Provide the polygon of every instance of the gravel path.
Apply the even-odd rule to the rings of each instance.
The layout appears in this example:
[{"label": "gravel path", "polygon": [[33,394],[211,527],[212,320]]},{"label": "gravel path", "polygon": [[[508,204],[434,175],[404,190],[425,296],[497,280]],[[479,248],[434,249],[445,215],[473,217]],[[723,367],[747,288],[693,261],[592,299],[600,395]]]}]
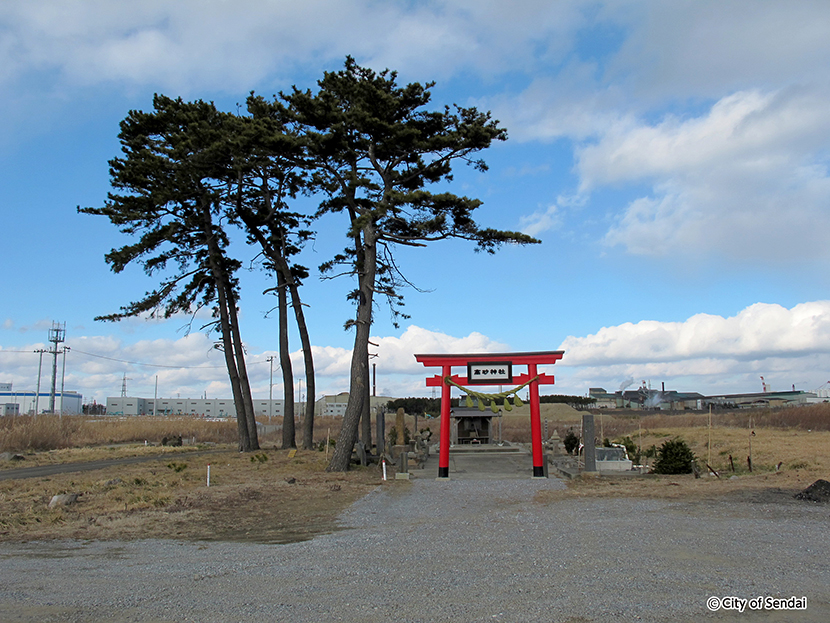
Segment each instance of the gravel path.
[{"label": "gravel path", "polygon": [[[752,621],[830,621],[830,507],[793,501],[781,495],[780,501],[686,502],[655,500],[569,498],[541,505],[532,501],[538,490],[563,488],[559,480],[438,481],[421,478],[403,486],[374,491],[342,516],[344,530],[300,543],[273,546],[224,543],[183,543],[156,541],[101,543],[63,542],[0,546],[0,621],[8,623],[97,621],[106,622],[312,622],[331,621],[396,622],[503,622]],[[710,612],[705,605],[708,597],[807,597],[807,611]]]}]

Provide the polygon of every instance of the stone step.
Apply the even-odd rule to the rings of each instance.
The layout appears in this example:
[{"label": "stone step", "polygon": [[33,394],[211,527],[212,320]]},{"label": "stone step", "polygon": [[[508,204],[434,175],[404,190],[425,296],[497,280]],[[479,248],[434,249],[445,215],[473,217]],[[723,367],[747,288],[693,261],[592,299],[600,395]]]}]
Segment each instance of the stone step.
[{"label": "stone step", "polygon": [[469,453],[523,453],[524,451],[521,447],[509,445],[499,446],[496,444],[461,444],[459,445],[455,445],[450,448],[450,454]]}]

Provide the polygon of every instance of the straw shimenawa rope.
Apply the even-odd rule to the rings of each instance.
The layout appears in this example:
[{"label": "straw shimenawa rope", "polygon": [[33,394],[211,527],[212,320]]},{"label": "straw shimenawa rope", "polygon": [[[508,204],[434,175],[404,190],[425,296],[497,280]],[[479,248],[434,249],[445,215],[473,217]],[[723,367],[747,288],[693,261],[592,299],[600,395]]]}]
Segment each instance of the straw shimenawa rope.
[{"label": "straw shimenawa rope", "polygon": [[444,382],[448,384],[456,387],[467,394],[466,399],[466,406],[471,409],[473,405],[472,398],[475,397],[478,401],[478,407],[481,412],[485,410],[484,401],[490,401],[490,408],[493,413],[497,413],[498,409],[497,400],[503,399],[503,406],[505,410],[512,411],[513,406],[508,400],[509,395],[513,395],[514,404],[518,407],[523,406],[523,402],[518,395],[518,391],[527,386],[541,376],[537,375],[523,384],[512,389],[498,393],[486,393],[477,391],[459,384],[453,381],[450,376],[444,377]]}]

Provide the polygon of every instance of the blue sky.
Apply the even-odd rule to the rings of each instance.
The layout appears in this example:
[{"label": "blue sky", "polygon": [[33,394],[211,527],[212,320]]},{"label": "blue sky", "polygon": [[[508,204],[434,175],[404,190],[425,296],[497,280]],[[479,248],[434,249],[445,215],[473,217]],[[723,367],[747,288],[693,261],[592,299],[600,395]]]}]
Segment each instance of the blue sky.
[{"label": "blue sky", "polygon": [[[253,90],[266,96],[296,86],[312,89],[325,70],[339,70],[347,53],[367,67],[398,70],[400,83],[435,81],[433,105],[457,104],[493,111],[511,138],[485,152],[488,173],[458,168],[452,190],[484,200],[477,217],[482,225],[529,232],[544,241],[533,248],[506,248],[490,258],[457,241],[401,252],[401,267],[422,292],[407,291],[408,320],[395,330],[381,305],[375,323],[379,392],[394,395],[428,395],[414,352],[565,350],[552,392],[581,394],[598,385],[610,390],[644,381],[678,390],[717,393],[761,390],[760,375],[776,390],[819,388],[830,379],[830,248],[828,237],[830,130],[830,6],[822,2],[488,2],[480,0],[387,3],[356,0],[289,2],[140,2],[13,0],[0,5],[0,195],[3,218],[3,305],[0,317],[0,381],[31,390],[38,379],[36,349],[44,346],[51,321],[67,322],[67,387],[99,400],[119,394],[125,373],[130,394],[151,395],[157,375],[161,395],[229,396],[224,369],[197,317],[187,334],[187,318],[107,324],[93,321],[153,288],[153,281],[136,269],[114,276],[102,260],[106,251],[127,242],[104,218],[76,214],[76,206],[100,206],[109,188],[107,161],[119,153],[118,124],[130,109],[150,109],[153,93],[212,101],[231,111]],[[315,270],[303,289],[317,362],[319,394],[346,390],[352,335],[341,328],[352,314],[345,280],[321,282]],[[277,349],[276,320],[263,317],[275,302],[260,293],[271,284],[266,276],[253,270],[243,276],[242,317],[255,395],[268,396],[269,366],[263,361]],[[344,246],[345,223],[332,216],[320,222],[316,241],[302,258],[314,268]],[[295,373],[302,371],[298,340],[294,339]],[[233,248],[250,255],[240,239]]]}]

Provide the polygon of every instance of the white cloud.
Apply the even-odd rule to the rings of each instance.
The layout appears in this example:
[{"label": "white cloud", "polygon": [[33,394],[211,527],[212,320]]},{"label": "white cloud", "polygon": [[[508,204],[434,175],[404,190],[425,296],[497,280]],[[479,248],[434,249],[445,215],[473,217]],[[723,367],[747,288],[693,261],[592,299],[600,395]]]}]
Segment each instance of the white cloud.
[{"label": "white cloud", "polygon": [[830,142],[830,121],[824,112],[830,104],[830,97],[815,89],[793,89],[775,93],[741,92],[721,99],[702,117],[681,120],[670,116],[658,124],[619,128],[606,134],[598,143],[577,150],[578,167],[584,191],[611,183],[652,181],[654,194],[632,201],[605,237],[606,244],[624,246],[631,254],[695,256],[713,251],[722,256],[768,260],[828,259],[828,252],[820,229],[814,226],[825,219],[830,201],[830,180],[826,168],[826,150]]},{"label": "white cloud", "polygon": [[568,337],[560,347],[568,352],[566,365],[575,366],[617,363],[676,361],[706,357],[725,357],[737,359],[755,359],[774,356],[791,357],[815,353],[830,353],[830,300],[798,304],[790,310],[776,304],[757,303],[728,318],[706,314],[698,314],[683,322],[662,322],[645,320],[601,329],[595,334],[584,337]]},{"label": "white cloud", "polygon": [[[415,360],[414,354],[476,353],[505,351],[507,347],[477,332],[460,338],[422,328],[411,324],[400,336],[375,336],[369,339],[375,346],[370,346],[370,353],[377,353],[377,358],[372,358],[370,362],[377,364],[377,382],[379,394],[400,396],[405,395],[422,395],[427,391],[424,379],[435,374],[437,370],[426,368]],[[334,393],[348,390],[352,350],[332,347],[313,347],[317,379],[318,393]],[[302,353],[298,351],[292,354],[295,374],[302,373]]]},{"label": "white cloud", "polygon": [[765,374],[777,383],[777,389],[787,389],[793,384],[800,384],[799,389],[815,388],[825,383],[830,356],[830,300],[798,304],[790,309],[774,304],[755,304],[728,318],[700,313],[682,322],[643,321],[602,328],[597,333],[583,337],[568,337],[560,347],[566,353],[559,366],[576,369],[565,374],[569,385],[587,384],[615,389],[622,379],[675,380],[685,384],[675,389],[706,392],[707,388],[726,387],[729,392],[755,390],[757,376]]},{"label": "white cloud", "polygon": [[[106,397],[120,395],[123,379],[127,377],[128,395],[153,396],[157,377],[159,395],[197,397],[207,391],[209,396],[229,397],[231,393],[222,352],[215,349],[213,339],[199,332],[173,340],[167,339],[143,340],[128,344],[112,336],[79,336],[68,339],[66,389],[81,392],[87,400],[105,401]],[[397,395],[426,393],[424,378],[435,373],[415,361],[414,353],[492,352],[503,351],[506,347],[479,333],[456,337],[411,325],[399,336],[377,336],[370,339],[379,346],[369,349],[377,353],[378,389]],[[351,350],[339,347],[313,346],[318,395],[348,390]],[[35,351],[43,344],[31,344],[18,348],[0,351],[0,369],[5,371],[0,382],[13,382],[15,389],[31,391],[36,385],[39,359]],[[268,396],[271,368],[267,358],[274,355],[274,396],[282,396],[282,379],[277,352],[247,353],[248,374],[255,396]],[[296,395],[305,383],[302,350],[291,353]],[[44,356],[42,388],[50,382],[52,359],[48,354]],[[58,358],[59,374],[63,361]]]},{"label": "white cloud", "polygon": [[556,77],[544,76],[535,78],[527,88],[518,94],[509,93],[491,98],[482,103],[492,109],[495,116],[508,128],[511,138],[522,142],[537,141],[551,141],[565,137],[579,141],[595,137],[626,121],[631,115],[621,105],[624,101],[624,96],[616,86],[602,87],[597,85],[595,77],[596,67],[592,64],[572,61]]},{"label": "white cloud", "polygon": [[[758,377],[763,374],[775,389],[789,389],[793,383],[800,389],[813,389],[825,383],[830,361],[830,300],[799,304],[790,309],[774,304],[757,303],[730,317],[699,313],[682,322],[643,321],[602,328],[592,335],[567,337],[558,349],[566,351],[562,360],[548,371],[558,378],[551,392],[581,394],[589,387],[602,386],[614,390],[625,380],[667,382],[668,388],[705,393],[727,393],[760,389]],[[222,353],[212,350],[212,341],[200,333],[174,340],[147,340],[128,345],[110,336],[73,337],[67,361],[66,389],[81,391],[87,401],[119,395],[125,373],[129,395],[153,396],[157,376],[160,396],[194,397],[203,395],[230,397]],[[376,336],[371,351],[377,353],[377,387],[379,395],[429,395],[424,379],[438,372],[415,362],[414,354],[506,352],[510,348],[478,333],[457,337],[411,325],[400,336]],[[314,346],[318,396],[348,390],[350,349]],[[36,344],[0,351],[0,368],[5,371],[0,381],[13,383],[18,390],[33,390],[37,379]],[[266,358],[277,353],[248,353],[248,371],[255,397],[268,397],[270,368]],[[296,396],[305,391],[301,351],[292,352]],[[282,379],[277,359],[274,366],[274,396],[282,396]],[[42,388],[47,389],[52,358],[45,355]]]},{"label": "white cloud", "polygon": [[382,364],[386,370],[397,373],[422,374],[426,369],[414,360],[414,354],[483,353],[504,351],[507,347],[476,331],[464,337],[456,337],[410,325],[400,337],[388,337],[372,338],[372,341],[379,345],[377,349],[379,366]]},{"label": "white cloud", "polygon": [[[602,4],[582,26],[587,29],[608,27],[620,41],[596,42],[587,50],[575,46],[560,61],[534,73],[534,80],[520,93],[507,91],[485,102],[509,128],[512,137],[524,142],[570,140],[575,146],[575,184],[586,199],[600,191],[647,186],[652,190],[621,205],[606,206],[612,222],[603,241],[633,254],[686,259],[708,257],[771,262],[817,259],[825,263],[830,256],[816,224],[825,220],[830,197],[827,158],[830,141],[830,121],[825,113],[830,105],[830,39],[827,34],[830,4],[757,2],[748,13],[744,3],[726,1],[714,5],[697,2],[661,3],[619,2]],[[539,213],[523,217],[535,234],[559,224]]]},{"label": "white cloud", "polygon": [[350,23],[359,18],[343,3],[321,8],[321,2],[287,3],[257,2],[213,3],[208,6],[200,2],[185,1],[173,3],[153,1],[126,4],[103,1],[70,2],[45,0],[40,2],[8,3],[0,14],[15,45],[3,60],[8,74],[24,75],[34,71],[55,70],[67,82],[83,85],[112,81],[135,85],[154,84],[177,90],[189,90],[199,86],[234,89],[242,88],[289,61],[291,50],[298,46],[307,53],[324,46],[336,31],[337,22],[348,30]]},{"label": "white cloud", "polygon": [[[585,203],[594,190],[624,185],[651,185],[651,194],[631,200],[610,226],[603,241],[609,246],[621,246],[631,254],[656,256],[697,257],[708,254],[745,260],[771,261],[826,260],[830,255],[821,230],[815,225],[825,220],[830,199],[830,180],[827,169],[827,155],[830,144],[830,118],[824,113],[830,105],[830,89],[813,85],[808,87],[791,87],[769,92],[755,90],[736,92],[722,97],[700,116],[663,115],[658,122],[637,121],[620,113],[615,118],[586,106],[576,112],[585,120],[567,129],[567,114],[547,131],[545,117],[530,128],[537,134],[554,136],[566,134],[579,139],[593,135],[597,139],[577,145],[575,171],[579,181],[578,197]],[[562,220],[552,218],[556,209],[522,217],[522,226],[536,234],[559,225]]]},{"label": "white cloud", "polygon": [[626,37],[619,50],[609,62],[604,79],[610,82],[623,83],[629,95],[661,102],[667,99],[718,98],[725,92],[753,85],[772,85],[805,83],[830,78],[830,68],[826,61],[830,51],[830,39],[827,35],[830,6],[822,2],[789,2],[761,1],[753,3],[750,11],[742,0],[727,0],[719,2],[608,2],[599,17],[626,27]]},{"label": "white cloud", "polygon": [[828,99],[827,94],[813,89],[789,89],[781,92],[763,93],[756,90],[734,93],[717,101],[705,116],[689,119],[669,115],[655,125],[617,125],[604,134],[599,143],[579,148],[577,155],[583,191],[601,184],[656,178],[669,175],[692,177],[719,172],[726,164],[744,170],[748,176],[765,176],[783,167],[801,166],[827,144],[830,122],[824,114]]},{"label": "white cloud", "polygon": [[559,212],[559,207],[556,205],[552,205],[545,210],[536,212],[528,216],[521,216],[519,223],[522,232],[531,236],[536,236],[543,232],[555,229],[561,224],[561,218]]},{"label": "white cloud", "polygon": [[[825,260],[830,256],[817,223],[824,221],[830,201],[830,178],[827,171],[827,156],[830,145],[830,118],[824,113],[830,106],[830,88],[812,85],[782,88],[775,91],[746,90],[727,94],[698,116],[665,114],[654,123],[617,109],[607,108],[608,102],[587,101],[577,92],[575,102],[567,102],[568,89],[549,100],[539,93],[523,93],[538,106],[551,106],[550,114],[537,114],[532,107],[517,106],[532,118],[525,121],[515,115],[525,137],[547,137],[568,136],[579,141],[575,149],[575,168],[582,202],[598,189],[647,184],[651,186],[650,194],[631,201],[614,220],[603,241],[610,246],[620,246],[634,255],[697,257],[707,254],[744,260],[774,261]],[[521,217],[523,225],[537,234],[560,224],[548,212]]]},{"label": "white cloud", "polygon": [[[45,335],[52,326],[53,320],[42,319],[26,326],[20,326],[15,330],[21,333],[32,332],[38,332]],[[12,330],[14,327],[14,323],[9,324],[8,320],[4,328]]]},{"label": "white cloud", "polygon": [[156,0],[125,4],[100,1],[35,0],[5,3],[0,9],[0,23],[6,27],[0,46],[0,82],[36,72],[55,71],[67,82],[88,85],[110,81],[131,85],[153,84],[181,92],[201,88],[236,90],[249,88],[254,82],[316,59],[341,59],[348,53],[377,68],[389,67],[408,74],[416,69],[431,78],[452,75],[463,68],[489,75],[531,65],[539,55],[555,60],[567,53],[574,28],[584,21],[580,2],[556,3],[534,0],[510,6],[500,2],[437,1],[426,6],[370,2],[363,0],[307,0],[303,2],[244,0],[235,3],[182,0],[173,3]]}]

